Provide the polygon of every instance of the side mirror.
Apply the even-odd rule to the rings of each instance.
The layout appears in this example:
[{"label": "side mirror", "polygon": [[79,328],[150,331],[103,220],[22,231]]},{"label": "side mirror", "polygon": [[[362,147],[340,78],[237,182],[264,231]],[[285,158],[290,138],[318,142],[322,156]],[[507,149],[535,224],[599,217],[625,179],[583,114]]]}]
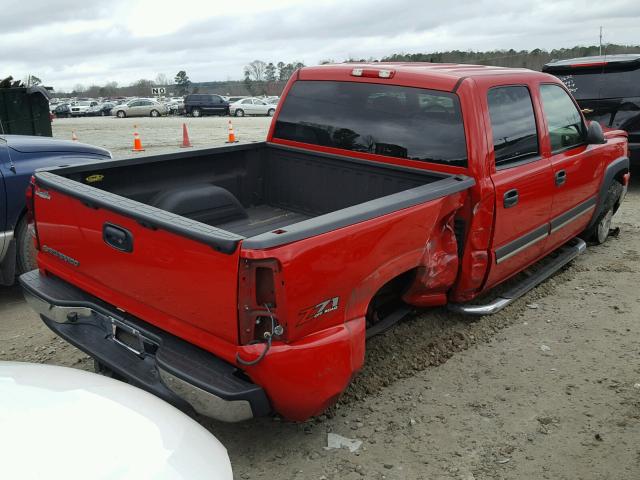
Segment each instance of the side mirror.
[{"label": "side mirror", "polygon": [[591,121],[588,126],[587,131],[587,143],[591,145],[592,144],[602,144],[607,143],[601,126],[597,121]]}]

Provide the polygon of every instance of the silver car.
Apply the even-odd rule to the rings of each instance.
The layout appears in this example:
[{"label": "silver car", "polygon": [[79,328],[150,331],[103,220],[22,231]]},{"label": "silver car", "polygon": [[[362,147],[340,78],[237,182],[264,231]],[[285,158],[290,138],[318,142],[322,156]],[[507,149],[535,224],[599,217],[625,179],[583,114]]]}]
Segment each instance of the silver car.
[{"label": "silver car", "polygon": [[166,115],[168,111],[166,106],[153,100],[147,99],[134,99],[124,104],[118,105],[112,109],[112,114],[120,118],[139,116],[145,116],[158,117],[162,115]]},{"label": "silver car", "polygon": [[245,98],[234,103],[229,106],[230,115],[240,116],[251,115],[265,115],[272,116],[275,112],[277,105],[267,103],[260,99],[251,97],[249,98]]}]

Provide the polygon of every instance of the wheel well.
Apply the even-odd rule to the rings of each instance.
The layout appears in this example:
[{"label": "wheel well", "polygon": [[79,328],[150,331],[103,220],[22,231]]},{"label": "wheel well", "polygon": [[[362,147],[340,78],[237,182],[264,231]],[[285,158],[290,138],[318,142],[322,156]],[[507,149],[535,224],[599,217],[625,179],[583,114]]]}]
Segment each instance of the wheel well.
[{"label": "wheel well", "polygon": [[384,317],[389,312],[394,310],[399,304],[403,304],[402,297],[414,281],[417,271],[416,267],[402,273],[391,279],[381,286],[378,290],[372,297],[368,304],[366,316],[368,327],[371,322],[375,323],[375,315]]}]

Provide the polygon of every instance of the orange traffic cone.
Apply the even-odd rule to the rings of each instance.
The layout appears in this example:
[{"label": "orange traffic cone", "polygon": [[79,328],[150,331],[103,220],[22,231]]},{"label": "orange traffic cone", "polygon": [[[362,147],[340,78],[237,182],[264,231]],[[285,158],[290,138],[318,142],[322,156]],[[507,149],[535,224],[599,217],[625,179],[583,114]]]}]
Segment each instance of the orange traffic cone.
[{"label": "orange traffic cone", "polygon": [[137,128],[134,124],[134,138],[133,147],[132,151],[136,152],[139,151],[144,151],[139,135],[135,129]]},{"label": "orange traffic cone", "polygon": [[72,134],[71,139],[72,141],[77,142],[78,140],[78,138],[75,131],[76,130],[72,130]]},{"label": "orange traffic cone", "polygon": [[235,143],[237,142],[232,124],[231,120],[229,120],[228,123],[228,139],[226,143]]},{"label": "orange traffic cone", "polygon": [[183,138],[182,145],[179,147],[184,148],[191,147],[193,146],[190,141],[187,128],[186,123],[183,123]]}]

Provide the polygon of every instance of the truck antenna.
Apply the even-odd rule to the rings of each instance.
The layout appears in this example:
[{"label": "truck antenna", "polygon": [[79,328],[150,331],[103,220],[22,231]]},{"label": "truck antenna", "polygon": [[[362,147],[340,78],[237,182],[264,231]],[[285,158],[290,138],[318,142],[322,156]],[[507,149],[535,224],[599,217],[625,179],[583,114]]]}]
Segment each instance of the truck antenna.
[{"label": "truck antenna", "polygon": [[601,57],[602,53],[602,43],[603,31],[603,27],[601,26],[600,25],[599,43],[599,54]]}]

